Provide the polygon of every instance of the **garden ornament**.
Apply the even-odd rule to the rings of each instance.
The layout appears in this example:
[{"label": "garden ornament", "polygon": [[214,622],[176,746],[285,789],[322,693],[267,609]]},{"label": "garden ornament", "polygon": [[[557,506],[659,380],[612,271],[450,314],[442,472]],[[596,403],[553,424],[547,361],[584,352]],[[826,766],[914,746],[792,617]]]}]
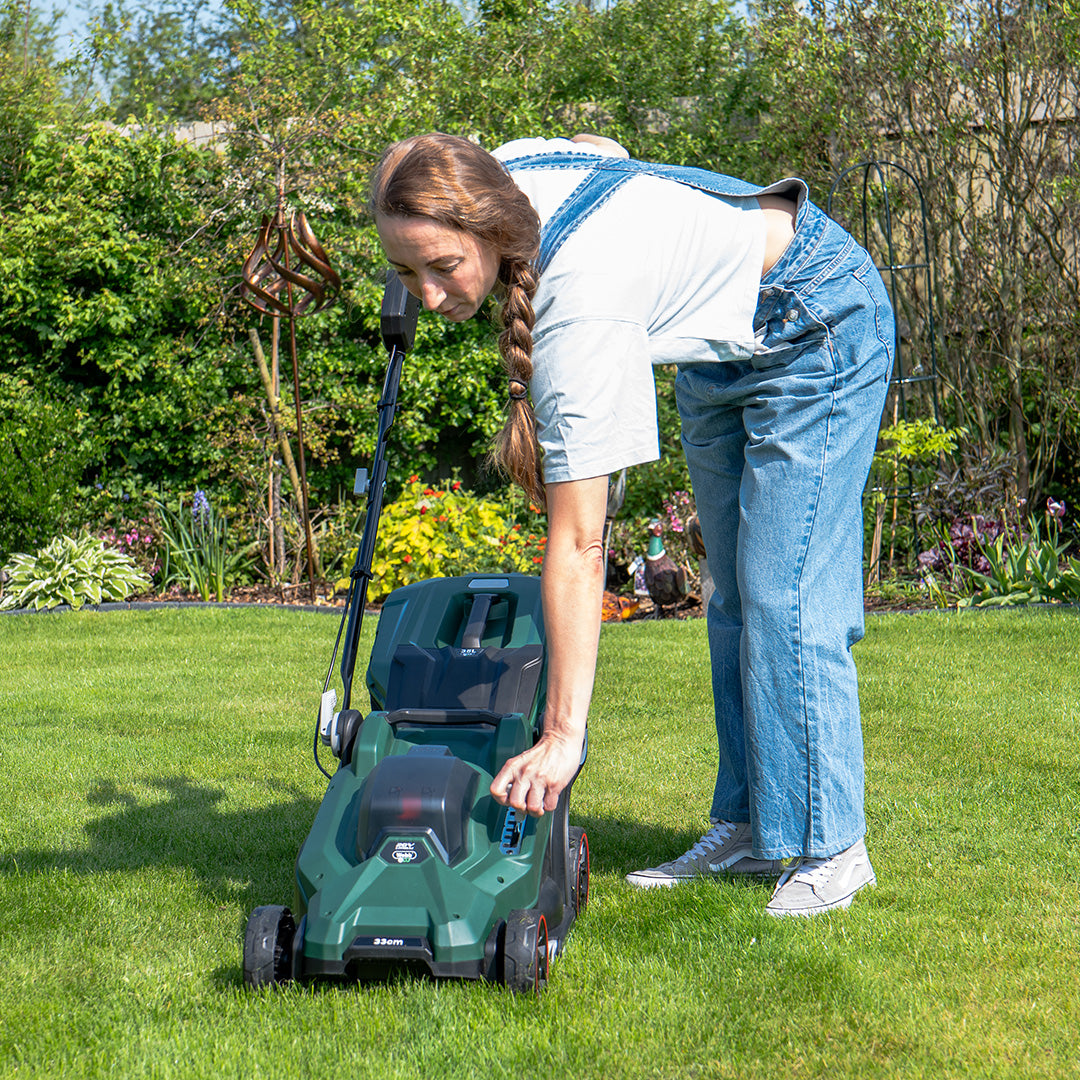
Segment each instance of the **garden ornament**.
[{"label": "garden ornament", "polygon": [[258,311],[276,318],[288,317],[300,470],[302,511],[307,547],[311,600],[315,600],[316,556],[310,521],[295,324],[297,318],[321,311],[333,301],[341,287],[341,280],[309,225],[302,211],[287,214],[280,201],[279,207],[273,218],[263,215],[257,243],[243,263],[241,293],[244,300]]}]

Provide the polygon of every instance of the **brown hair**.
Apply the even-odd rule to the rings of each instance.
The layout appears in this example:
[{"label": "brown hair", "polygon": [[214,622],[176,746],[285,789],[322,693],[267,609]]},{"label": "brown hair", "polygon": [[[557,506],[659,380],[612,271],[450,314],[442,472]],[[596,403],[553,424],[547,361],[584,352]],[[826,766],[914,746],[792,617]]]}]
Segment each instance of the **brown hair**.
[{"label": "brown hair", "polygon": [[497,159],[467,139],[436,133],[413,137],[391,145],[383,154],[372,182],[372,213],[386,217],[425,217],[465,232],[499,252],[498,290],[501,295],[499,348],[509,380],[510,397],[506,422],[494,442],[491,458],[540,505],[545,502],[534,413],[526,395],[532,372],[532,330],[535,319],[532,303],[538,280],[533,264],[539,248],[540,224],[532,205]]}]

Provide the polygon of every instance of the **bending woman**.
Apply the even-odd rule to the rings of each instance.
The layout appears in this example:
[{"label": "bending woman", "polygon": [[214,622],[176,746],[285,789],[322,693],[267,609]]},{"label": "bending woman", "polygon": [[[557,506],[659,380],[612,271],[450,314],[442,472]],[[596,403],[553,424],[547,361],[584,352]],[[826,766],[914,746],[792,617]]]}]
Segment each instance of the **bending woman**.
[{"label": "bending woman", "polygon": [[544,733],[534,747],[508,762],[491,785],[498,802],[535,815],[552,810],[579,767],[596,662],[603,584],[602,539],[609,473],[659,457],[652,364],[677,363],[676,391],[684,447],[715,588],[707,614],[719,758],[708,832],[681,857],[627,877],[637,887],[668,886],[696,877],[747,874],[780,876],[766,910],[775,915],[810,914],[848,905],[858,890],[876,881],[865,847],[863,748],[852,646],[863,635],[861,502],[893,362],[894,323],[885,289],[866,251],[809,201],[804,182],[792,178],[763,188],[703,170],[631,161],[615,143],[593,137],[518,140],[489,153],[465,139],[434,133],[395,143],[384,154],[373,183],[373,209],[384,250],[410,292],[451,321],[468,320],[492,292],[501,298],[500,350],[509,376],[509,415],[496,452],[511,476],[548,509],[549,535],[541,582],[549,661]]}]

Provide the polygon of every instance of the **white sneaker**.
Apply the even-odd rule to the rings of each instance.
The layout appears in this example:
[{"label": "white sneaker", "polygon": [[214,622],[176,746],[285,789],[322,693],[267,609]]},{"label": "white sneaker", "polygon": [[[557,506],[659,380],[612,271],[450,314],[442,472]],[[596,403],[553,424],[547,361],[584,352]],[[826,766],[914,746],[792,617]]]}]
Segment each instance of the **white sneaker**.
[{"label": "white sneaker", "polygon": [[843,852],[828,858],[801,857],[783,873],[765,910],[771,916],[807,916],[826,911],[847,908],[859,890],[876,884],[876,878],[866,850],[864,840],[860,840]]},{"label": "white sneaker", "polygon": [[625,879],[632,885],[643,888],[668,887],[703,876],[719,877],[734,875],[776,876],[784,869],[780,860],[760,860],[753,857],[749,823],[733,823],[721,821],[717,823],[681,857],[656,867],[631,873]]}]

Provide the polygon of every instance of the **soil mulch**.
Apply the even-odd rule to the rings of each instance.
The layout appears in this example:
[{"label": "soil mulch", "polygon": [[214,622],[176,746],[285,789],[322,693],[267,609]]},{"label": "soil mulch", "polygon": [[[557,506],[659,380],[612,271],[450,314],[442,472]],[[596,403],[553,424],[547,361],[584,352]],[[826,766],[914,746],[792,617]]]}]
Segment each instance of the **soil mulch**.
[{"label": "soil mulch", "polygon": [[[313,596],[309,583],[272,585],[264,584],[236,587],[220,602],[225,604],[336,607],[344,607],[346,595],[345,591],[334,591],[331,586],[317,585]],[[130,603],[202,603],[202,598],[185,590],[179,586],[174,585],[157,594],[146,594],[131,598]]]},{"label": "soil mulch", "polygon": [[[272,585],[264,584],[237,587],[222,601],[227,604],[264,605],[279,605],[341,609],[344,605],[346,596],[344,591],[335,591],[328,586],[317,586],[313,599],[309,583]],[[649,597],[633,598],[639,601],[637,607],[620,619],[616,617],[604,621],[638,621],[658,618],[684,620],[704,617],[700,595],[690,594],[674,607],[666,607],[659,613]],[[885,598],[874,595],[866,595],[864,603],[866,613],[907,613],[934,609],[933,604],[918,604],[905,597]],[[176,585],[156,595],[144,595],[130,600],[131,605],[143,603],[184,603],[201,602],[201,597],[188,593]],[[370,610],[377,610],[378,605],[369,605]]]}]

